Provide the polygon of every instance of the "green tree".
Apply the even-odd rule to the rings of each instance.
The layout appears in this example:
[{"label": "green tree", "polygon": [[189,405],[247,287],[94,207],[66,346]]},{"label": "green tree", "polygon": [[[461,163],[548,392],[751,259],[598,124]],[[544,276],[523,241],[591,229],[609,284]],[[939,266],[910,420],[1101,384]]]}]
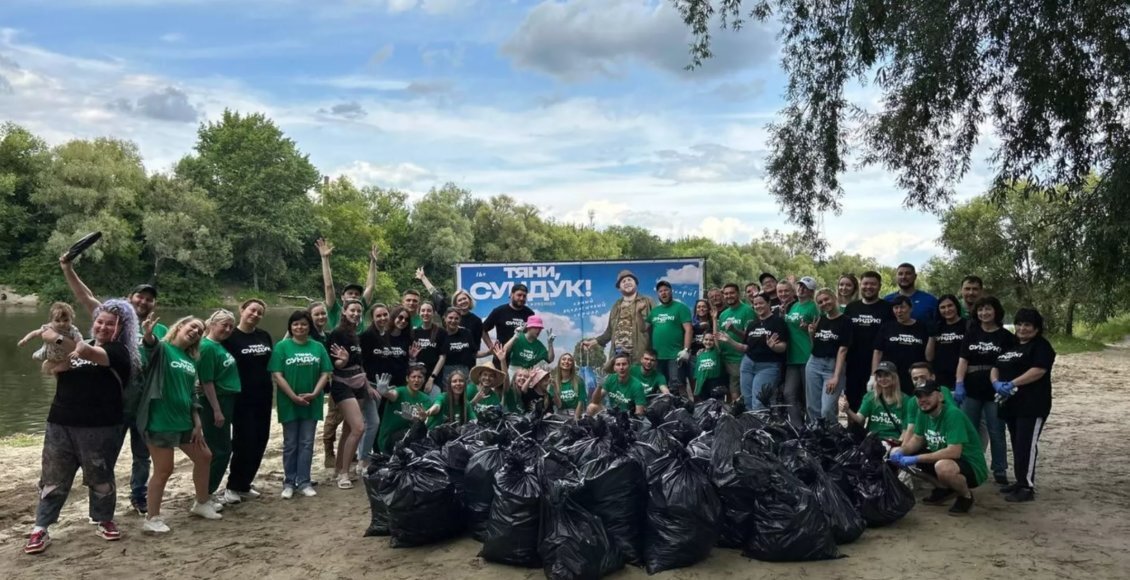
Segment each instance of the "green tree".
[{"label": "green tree", "polygon": [[51,163],[51,154],[45,142],[25,129],[10,122],[0,126],[0,269],[7,269],[29,255],[36,255],[52,230],[44,227],[47,221],[43,211],[31,201],[32,194],[41,183],[45,174]]},{"label": "green tree", "polygon": [[451,288],[453,284],[454,264],[470,260],[477,237],[472,222],[461,210],[469,202],[470,193],[449,183],[440,188],[429,191],[412,209],[408,238],[409,256],[415,260],[415,266],[424,268],[432,282],[439,288]]},{"label": "green tree", "polygon": [[155,175],[151,179],[144,197],[144,213],[141,220],[141,231],[145,238],[145,245],[152,259],[152,281],[159,282],[163,262],[175,262],[210,279],[232,264],[232,253],[230,241],[220,233],[220,221],[215,202],[207,196],[206,192],[188,182],[163,175]]},{"label": "green tree", "polygon": [[474,218],[475,251],[472,257],[479,261],[533,261],[552,254],[549,247],[552,240],[547,224],[540,218],[538,210],[532,205],[519,203],[508,195],[493,196],[488,202],[478,205]]},{"label": "green tree", "polygon": [[318,182],[319,174],[308,158],[272,121],[262,114],[243,115],[226,109],[220,121],[201,124],[194,155],[186,156],[177,165],[176,174],[202,187],[215,202],[224,219],[225,234],[231,241],[236,272],[241,278],[249,273],[254,289],[258,292],[261,283],[270,279],[275,286],[282,284],[289,266],[300,264],[304,245],[312,240],[311,201],[307,194]]}]

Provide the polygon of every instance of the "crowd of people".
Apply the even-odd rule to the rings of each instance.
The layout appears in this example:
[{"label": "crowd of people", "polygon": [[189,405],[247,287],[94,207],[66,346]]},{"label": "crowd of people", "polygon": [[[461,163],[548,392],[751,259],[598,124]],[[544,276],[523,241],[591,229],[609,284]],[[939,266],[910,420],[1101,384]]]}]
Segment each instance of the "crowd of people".
[{"label": "crowd of people", "polygon": [[[73,327],[74,312],[64,303],[51,308],[51,321],[22,340],[42,339],[43,372],[53,375],[58,385],[47,420],[36,518],[24,551],[43,552],[79,467],[90,495],[89,517],[100,537],[117,541],[115,466],[127,435],[131,446],[130,502],[150,534],[171,531],[160,509],[177,448],[191,460],[195,496],[190,514],[219,520],[225,507],[261,496],[253,485],[269,440],[273,413],[283,428],[283,499],[317,496],[312,467],[319,421],[327,467],[337,488],[351,489],[373,452],[388,453],[416,420],[432,426],[473,421],[489,410],[583,417],[612,407],[643,415],[650,396],[671,393],[693,401],[714,396],[757,413],[773,406],[787,411],[790,422],[839,421],[885,441],[892,465],[935,485],[925,504],[952,502],[950,513],[965,514],[973,505],[972,490],[992,477],[1010,502],[1034,500],[1038,438],[1051,409],[1051,372],[1055,357],[1038,311],[1023,308],[1012,316],[1015,334],[1004,327],[1005,311],[976,276],[967,276],[957,294],[935,296],[918,289],[912,264],[897,267],[897,291],[880,298],[881,275],[874,271],[841,276],[834,289],[820,288],[814,278],[762,274],[757,282],[713,288],[691,306],[675,300],[669,282],[657,281],[654,298],[641,294],[637,276],[625,269],[615,282],[622,295],[610,309],[604,333],[580,342],[577,353],[608,347],[607,363],[599,373],[580,365],[572,352],[556,352],[554,333],[526,303],[528,288],[515,283],[507,301],[480,319],[470,293],[458,289],[450,297],[417,270],[424,292],[405,290],[399,304],[372,303],[379,253],[371,250],[367,281],[336,290],[330,265],[333,245],[319,239],[325,299],[289,314],[285,336],[277,340],[259,326],[268,306],[255,298],[244,302],[235,313],[220,308],[205,318],[183,317],[166,327],[156,314],[157,288],[140,284],[125,299],[98,300],[75,272],[68,254],[59,263],[75,298],[94,318],[89,340]],[[1005,430],[1012,445],[1013,479],[1009,481]],[[983,443],[987,439],[992,463],[986,467]]]}]

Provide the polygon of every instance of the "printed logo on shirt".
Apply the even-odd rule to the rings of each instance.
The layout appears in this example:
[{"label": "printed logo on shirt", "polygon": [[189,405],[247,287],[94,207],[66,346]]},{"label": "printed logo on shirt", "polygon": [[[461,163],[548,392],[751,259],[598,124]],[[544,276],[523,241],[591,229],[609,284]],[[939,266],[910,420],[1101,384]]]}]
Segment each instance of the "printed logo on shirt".
[{"label": "printed logo on shirt", "polygon": [[889,338],[889,342],[904,345],[918,345],[923,344],[923,340],[914,335],[908,334],[897,334],[899,335],[894,335]]},{"label": "printed logo on shirt", "polygon": [[563,389],[560,394],[563,405],[571,405],[577,400],[578,396],[575,390],[570,389],[566,390]]},{"label": "printed logo on shirt", "polygon": [[713,359],[709,358],[703,358],[698,360],[697,370],[702,371],[707,371],[715,369],[717,365],[717,361]]},{"label": "printed logo on shirt", "polygon": [[311,353],[298,353],[284,361],[287,366],[314,366],[320,364],[321,360],[319,357]]},{"label": "printed logo on shirt", "polygon": [[453,352],[461,352],[465,350],[468,350],[471,346],[469,342],[449,342],[449,350]]},{"label": "printed logo on shirt", "polygon": [[1017,359],[1021,358],[1023,355],[1023,353],[1018,351],[1010,351],[1002,354],[997,358],[998,362],[1010,362]]},{"label": "printed logo on shirt", "polygon": [[674,322],[676,321],[676,316],[672,314],[668,313],[661,313],[653,315],[653,324],[664,324]]},{"label": "printed logo on shirt", "polygon": [[188,361],[177,360],[170,362],[170,368],[178,370],[190,375],[195,376],[196,372],[194,364]]},{"label": "printed logo on shirt", "polygon": [[963,334],[954,332],[946,332],[940,334],[937,338],[937,342],[945,344],[950,344],[960,342],[963,340],[964,336]]},{"label": "printed logo on shirt", "polygon": [[936,451],[946,447],[947,446],[944,434],[934,429],[928,429],[925,438],[927,442],[928,449],[932,451]]},{"label": "printed logo on shirt", "polygon": [[98,366],[93,362],[85,359],[79,358],[74,359],[70,359],[70,369],[76,369],[89,366]]},{"label": "printed logo on shirt", "polygon": [[747,337],[755,339],[759,339],[764,338],[769,336],[773,333],[770,329],[763,327],[757,327],[748,332]]},{"label": "printed logo on shirt", "polygon": [[614,406],[623,406],[628,404],[629,400],[626,394],[614,391],[606,391],[606,394]]},{"label": "printed logo on shirt", "polygon": [[852,323],[857,326],[877,326],[883,323],[881,318],[868,314],[859,314],[851,318]]},{"label": "printed logo on shirt", "polygon": [[269,355],[273,349],[270,346],[262,344],[254,344],[246,347],[241,350],[241,354],[250,355]]},{"label": "printed logo on shirt", "polygon": [[225,352],[223,360],[221,364],[223,368],[228,368],[235,364],[235,360],[233,356],[229,353]]},{"label": "printed logo on shirt", "polygon": [[406,356],[407,352],[402,347],[394,346],[384,349],[384,355],[388,357],[400,358]]},{"label": "printed logo on shirt", "polygon": [[515,328],[519,326],[523,325],[527,322],[520,318],[512,318],[504,322],[504,325],[511,328]]},{"label": "printed logo on shirt", "polygon": [[1002,349],[997,344],[990,342],[977,342],[969,345],[969,350],[973,352],[982,353],[999,353]]},{"label": "printed logo on shirt", "polygon": [[840,337],[830,329],[818,330],[814,335],[814,339],[818,341],[831,342],[838,341]]}]

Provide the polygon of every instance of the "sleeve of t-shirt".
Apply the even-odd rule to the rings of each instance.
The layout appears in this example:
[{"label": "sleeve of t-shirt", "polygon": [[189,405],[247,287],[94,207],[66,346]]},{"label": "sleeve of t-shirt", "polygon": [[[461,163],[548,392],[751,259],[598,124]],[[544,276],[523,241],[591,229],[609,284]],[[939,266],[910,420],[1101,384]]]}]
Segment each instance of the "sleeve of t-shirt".
[{"label": "sleeve of t-shirt", "polygon": [[483,324],[482,328],[483,332],[489,332],[495,329],[497,322],[496,318],[497,316],[497,310],[492,310],[488,315],[486,319],[483,320]]},{"label": "sleeve of t-shirt", "polygon": [[972,331],[966,333],[963,338],[961,344],[959,357],[968,359],[970,357],[969,350],[971,344],[972,344],[976,332]]},{"label": "sleeve of t-shirt", "polygon": [[666,377],[663,373],[659,372],[660,373],[656,373],[656,378],[654,382],[654,386],[667,386],[668,382]]},{"label": "sleeve of t-shirt", "polygon": [[786,323],[781,317],[777,317],[769,321],[770,330],[778,335],[778,339],[782,342],[786,344],[789,337],[789,331]]},{"label": "sleeve of t-shirt", "polygon": [[437,342],[437,353],[442,356],[447,356],[450,351],[450,335],[447,334],[446,330],[442,330],[437,333],[436,344]]},{"label": "sleeve of t-shirt", "polygon": [[275,347],[272,351],[268,364],[268,372],[283,372],[284,368],[285,355],[283,352],[284,348],[281,342],[275,345]]},{"label": "sleeve of t-shirt", "polygon": [[[319,369],[321,373],[328,373],[332,372],[333,368],[332,360],[325,347],[320,343],[314,342],[314,346],[318,354],[320,361],[320,367]],[[272,359],[278,350],[277,348],[272,354]]]},{"label": "sleeve of t-shirt", "polygon": [[214,350],[210,347],[206,352],[202,351],[202,355],[196,365],[197,373],[197,377],[200,383],[207,383],[215,381],[216,374],[215,370],[216,364],[216,358]]},{"label": "sleeve of t-shirt", "polygon": [[873,411],[874,406],[873,403],[874,399],[872,394],[868,393],[863,399],[859,408],[858,414],[865,417],[869,417]]},{"label": "sleeve of t-shirt", "polygon": [[1031,357],[1031,367],[1044,369],[1050,371],[1056,359],[1056,353],[1054,349],[1047,340],[1037,340],[1033,346]]},{"label": "sleeve of t-shirt", "polygon": [[876,335],[873,347],[876,350],[883,352],[888,338],[889,328],[888,323],[883,323],[879,331]]},{"label": "sleeve of t-shirt", "polygon": [[131,365],[129,352],[123,343],[116,342],[111,342],[102,346],[107,355],[109,367],[119,373],[121,380],[126,381],[131,369]]},{"label": "sleeve of t-shirt", "polygon": [[646,406],[647,400],[641,383],[635,380],[631,389],[633,402],[638,406]]},{"label": "sleeve of t-shirt", "polygon": [[540,340],[536,342],[535,347],[537,354],[534,360],[541,361],[548,361],[549,356],[547,348]]},{"label": "sleeve of t-shirt", "polygon": [[968,431],[964,423],[965,415],[955,408],[947,412],[944,426],[945,430],[945,438],[947,445],[963,445],[969,443]]},{"label": "sleeve of t-shirt", "polygon": [[846,320],[841,325],[838,333],[840,338],[838,344],[839,347],[851,347],[853,341],[852,330],[852,325]]}]

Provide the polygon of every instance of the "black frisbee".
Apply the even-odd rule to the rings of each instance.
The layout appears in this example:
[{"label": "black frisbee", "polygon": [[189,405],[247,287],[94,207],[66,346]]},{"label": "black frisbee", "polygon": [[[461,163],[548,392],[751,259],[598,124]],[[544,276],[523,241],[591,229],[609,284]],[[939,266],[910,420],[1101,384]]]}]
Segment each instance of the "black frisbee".
[{"label": "black frisbee", "polygon": [[102,234],[99,230],[86,235],[73,244],[66,253],[65,257],[67,261],[71,261],[97,242],[102,236]]}]

